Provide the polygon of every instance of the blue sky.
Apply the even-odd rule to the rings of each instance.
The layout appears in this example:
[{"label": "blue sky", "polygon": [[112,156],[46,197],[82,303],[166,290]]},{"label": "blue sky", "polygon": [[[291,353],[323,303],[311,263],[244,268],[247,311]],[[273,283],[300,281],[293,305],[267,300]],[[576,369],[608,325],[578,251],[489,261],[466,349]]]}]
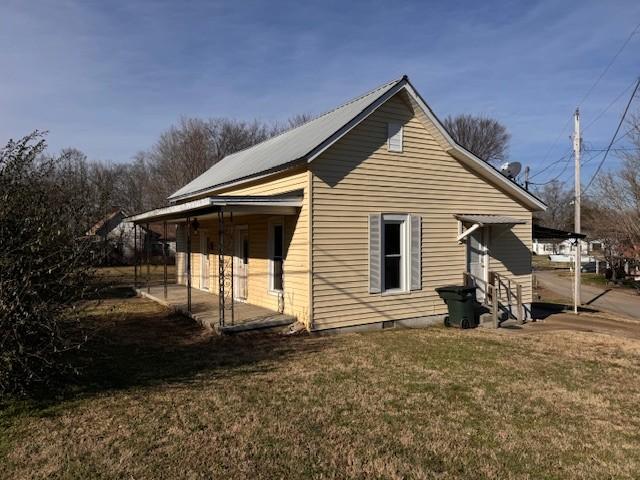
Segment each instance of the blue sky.
[{"label": "blue sky", "polygon": [[[570,127],[563,131],[574,108],[640,20],[640,3],[636,0],[418,2],[359,1],[287,2],[141,1],[3,0],[0,13],[0,144],[36,129],[50,130],[48,142],[53,151],[69,145],[83,150],[90,158],[127,163],[138,150],[148,149],[162,132],[182,115],[278,121],[302,112],[320,113],[348,99],[406,73],[439,117],[458,113],[489,114],[507,125],[512,135],[510,158],[531,166],[534,174],[570,149]],[[638,32],[581,108],[584,125],[588,123],[640,75],[640,36]],[[585,131],[585,141],[597,148],[606,146],[629,94],[625,94],[603,117]],[[562,170],[562,163],[538,176],[536,181],[552,178]],[[596,161],[585,164],[585,178],[595,169]],[[571,180],[571,168],[561,178]],[[613,156],[607,166],[616,166]]]}]

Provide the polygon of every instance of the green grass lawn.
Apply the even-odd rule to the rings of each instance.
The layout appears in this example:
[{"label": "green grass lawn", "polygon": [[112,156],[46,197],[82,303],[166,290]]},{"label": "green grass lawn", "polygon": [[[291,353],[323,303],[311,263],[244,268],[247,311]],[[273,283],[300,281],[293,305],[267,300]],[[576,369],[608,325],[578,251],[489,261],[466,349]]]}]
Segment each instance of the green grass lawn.
[{"label": "green grass lawn", "polygon": [[601,335],[574,332],[514,333],[479,329],[466,331],[440,328],[421,330],[389,330],[363,334],[287,337],[263,334],[218,338],[199,329],[192,322],[172,314],[147,300],[114,298],[89,310],[86,325],[93,332],[86,348],[75,360],[83,366],[83,375],[39,402],[6,402],[0,409],[0,477],[13,478],[412,478],[637,478],[640,464],[640,342]]},{"label": "green grass lawn", "polygon": [[[107,285],[122,284],[133,285],[135,278],[134,266],[111,266],[109,267],[101,267],[96,270],[97,278],[103,283]],[[153,284],[162,284],[164,277],[164,269],[163,265],[149,265],[148,273],[149,275],[149,281]],[[138,280],[140,285],[146,284],[147,276],[147,266],[143,265],[138,268]],[[167,265],[167,273],[168,283],[175,283],[176,280],[175,265]]]},{"label": "green grass lawn", "polygon": [[559,262],[551,262],[548,255],[532,255],[532,265],[535,270],[567,270],[571,267],[571,263]]}]

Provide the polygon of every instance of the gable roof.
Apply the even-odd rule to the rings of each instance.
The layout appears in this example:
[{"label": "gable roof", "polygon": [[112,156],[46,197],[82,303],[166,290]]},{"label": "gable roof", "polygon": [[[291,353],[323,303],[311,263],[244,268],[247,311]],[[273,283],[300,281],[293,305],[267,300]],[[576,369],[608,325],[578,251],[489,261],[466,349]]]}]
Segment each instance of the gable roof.
[{"label": "gable roof", "polygon": [[[85,235],[88,236],[103,235],[108,232],[101,231],[106,227],[109,227],[109,223],[119,215],[120,215],[122,220],[128,216],[121,208],[117,207],[112,207],[111,212],[106,215],[93,225]],[[118,224],[112,226],[109,229],[110,232]]]},{"label": "gable roof", "polygon": [[303,158],[316,147],[359,114],[373,102],[392,88],[402,80],[395,80],[379,87],[332,110],[295,128],[289,130],[258,144],[225,157],[204,173],[171,195],[170,200],[191,195],[206,189],[282,167]]},{"label": "gable roof", "polygon": [[227,156],[213,166],[208,170],[171,195],[168,200],[174,202],[201,194],[213,192],[222,188],[247,181],[254,180],[313,160],[371,114],[381,105],[398,92],[404,91],[422,119],[430,122],[435,128],[433,134],[446,151],[484,178],[502,187],[533,210],[545,210],[546,206],[543,202],[512,180],[503,175],[494,167],[456,143],[430,108],[418,93],[405,75],[401,78],[387,83],[328,112],[312,120],[256,145]]}]

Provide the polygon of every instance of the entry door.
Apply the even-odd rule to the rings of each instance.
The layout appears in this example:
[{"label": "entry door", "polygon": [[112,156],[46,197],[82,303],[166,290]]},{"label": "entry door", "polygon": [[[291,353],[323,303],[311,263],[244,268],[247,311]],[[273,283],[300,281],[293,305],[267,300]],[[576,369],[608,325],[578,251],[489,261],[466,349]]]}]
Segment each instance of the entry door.
[{"label": "entry door", "polygon": [[209,290],[209,279],[210,275],[209,264],[208,239],[206,234],[203,230],[200,234],[201,259],[200,282],[200,288],[204,290]]},{"label": "entry door", "polygon": [[248,271],[249,247],[248,230],[246,226],[238,226],[235,233],[234,258],[234,299],[242,301],[246,301],[248,288]]},{"label": "entry door", "polygon": [[468,236],[467,247],[467,271],[481,281],[475,281],[477,289],[476,294],[478,302],[483,302],[485,297],[486,287],[488,280],[488,268],[486,242],[486,232],[484,228],[479,228]]}]

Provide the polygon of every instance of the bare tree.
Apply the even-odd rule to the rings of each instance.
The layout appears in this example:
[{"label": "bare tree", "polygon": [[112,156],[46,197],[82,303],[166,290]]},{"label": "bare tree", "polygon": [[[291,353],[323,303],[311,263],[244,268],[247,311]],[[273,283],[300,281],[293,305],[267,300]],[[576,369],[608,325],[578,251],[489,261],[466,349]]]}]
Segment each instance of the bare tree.
[{"label": "bare tree", "polygon": [[292,129],[302,125],[314,119],[314,115],[310,113],[300,113],[302,114],[297,114],[289,118],[287,122],[288,129]]},{"label": "bare tree", "polygon": [[550,228],[565,230],[571,229],[573,220],[573,208],[572,204],[573,192],[566,187],[564,183],[558,180],[553,180],[535,193],[548,206],[547,210],[536,214],[536,219],[543,225]]},{"label": "bare tree", "polygon": [[510,135],[505,126],[496,120],[485,116],[475,116],[463,114],[454,117],[449,116],[444,119],[443,124],[446,129],[456,142],[480,158],[488,162],[497,162],[504,161],[507,157],[508,146],[510,139]]},{"label": "bare tree", "polygon": [[591,208],[586,212],[586,217],[590,220],[593,236],[603,241],[604,251],[608,261],[614,266],[614,270],[621,270],[621,263],[628,258],[640,259],[640,115],[631,115],[627,122],[629,141],[632,147],[619,153],[622,163],[621,167],[617,170],[600,174],[595,183],[596,190],[590,197]]},{"label": "bare tree", "polygon": [[182,118],[177,125],[169,128],[149,151],[139,153],[136,158],[137,169],[130,172],[137,182],[142,180],[138,174],[144,171],[147,176],[145,201],[138,204],[150,208],[165,204],[168,196],[201,174],[226,156],[252,146],[284,131],[306,122],[312,117],[308,114],[294,116],[288,120],[286,127],[281,127],[277,123],[269,124],[255,120],[250,122],[240,121],[224,118],[201,119],[195,118]]}]

